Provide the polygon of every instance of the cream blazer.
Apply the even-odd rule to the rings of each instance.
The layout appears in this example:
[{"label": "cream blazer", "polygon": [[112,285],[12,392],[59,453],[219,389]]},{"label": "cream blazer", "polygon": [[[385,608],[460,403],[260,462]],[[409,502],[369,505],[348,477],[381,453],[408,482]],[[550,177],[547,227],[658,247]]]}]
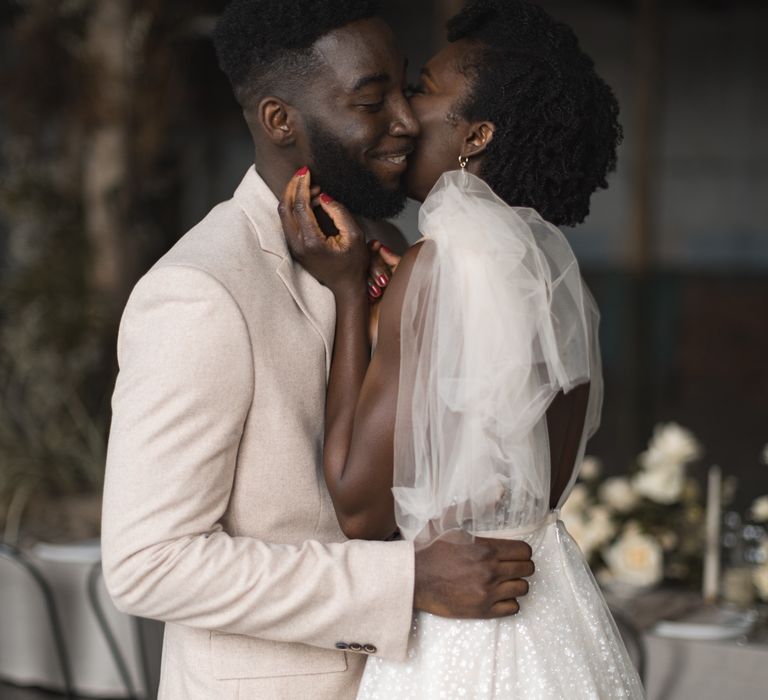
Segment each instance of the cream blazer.
[{"label": "cream blazer", "polygon": [[341,700],[354,697],[367,654],[404,659],[412,614],[414,555],[412,543],[344,541],[321,472],[326,390],[335,326],[334,296],[290,258],[277,212],[277,200],[252,167],[231,200],[218,206],[149,271],[133,290],[122,319],[118,343],[119,374],[114,394],[104,496],[102,541],[104,574],[108,590],[119,608],[131,614],[166,621],[159,697],[163,700]]}]

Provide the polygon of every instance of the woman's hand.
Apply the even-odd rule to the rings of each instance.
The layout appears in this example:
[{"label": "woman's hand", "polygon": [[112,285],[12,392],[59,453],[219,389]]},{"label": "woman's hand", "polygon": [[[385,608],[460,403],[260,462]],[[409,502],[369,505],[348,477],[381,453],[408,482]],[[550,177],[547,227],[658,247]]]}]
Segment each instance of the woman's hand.
[{"label": "woman's hand", "polygon": [[368,290],[369,298],[373,304],[381,298],[400,262],[401,257],[382,245],[380,241],[374,239],[368,244],[370,259],[368,282]]},{"label": "woman's hand", "polygon": [[351,293],[356,295],[364,290],[370,260],[363,233],[352,216],[344,206],[323,193],[314,200],[330,218],[338,231],[336,235],[326,236],[322,230],[313,211],[313,200],[311,189],[311,176],[307,168],[301,168],[287,185],[278,209],[289,249],[293,257],[322,284],[330,289],[335,295]]},{"label": "woman's hand", "polygon": [[376,346],[378,339],[378,330],[381,300],[400,262],[401,257],[382,245],[380,241],[374,240],[368,244],[370,259],[368,285],[368,294],[371,305],[369,320],[369,340],[372,347]]}]

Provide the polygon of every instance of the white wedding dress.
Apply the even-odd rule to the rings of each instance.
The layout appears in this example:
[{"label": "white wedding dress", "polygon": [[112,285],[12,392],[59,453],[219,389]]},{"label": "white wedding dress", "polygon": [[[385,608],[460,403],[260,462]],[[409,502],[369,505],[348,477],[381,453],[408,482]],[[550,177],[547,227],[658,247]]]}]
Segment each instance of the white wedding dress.
[{"label": "white wedding dress", "polygon": [[[425,238],[406,291],[401,328],[401,365],[395,437],[394,493],[397,521],[403,535],[422,548],[441,535],[463,533],[529,541],[536,569],[518,615],[496,620],[452,620],[420,612],[414,616],[407,659],[401,663],[374,657],[368,659],[357,700],[559,700],[643,698],[642,687],[602,596],[579,549],[554,511],[550,511],[550,460],[546,412],[556,395],[590,381],[589,405],[576,464],[580,464],[586,440],[598,425],[603,394],[597,336],[598,311],[581,278],[578,265],[563,234],[532,210],[507,206],[483,181],[466,172],[455,171],[443,175],[422,207],[419,224]],[[559,503],[566,500],[576,479],[576,468]]]}]

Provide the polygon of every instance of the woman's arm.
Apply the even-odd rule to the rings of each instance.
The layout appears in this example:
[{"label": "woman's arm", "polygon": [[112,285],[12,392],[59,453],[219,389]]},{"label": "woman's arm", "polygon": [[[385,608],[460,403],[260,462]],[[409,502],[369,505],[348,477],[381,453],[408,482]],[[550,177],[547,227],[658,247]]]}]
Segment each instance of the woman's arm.
[{"label": "woman's arm", "polygon": [[360,322],[357,299],[353,296],[337,296],[337,331],[326,406],[326,439],[324,455],[324,475],[344,534],[353,539],[384,539],[396,530],[392,492],[394,433],[397,403],[400,359],[400,319],[404,297],[411,271],[420,249],[420,244],[410,249],[403,258],[384,298],[381,302],[378,346],[370,364],[364,353],[365,324]]},{"label": "woman's arm", "polygon": [[384,539],[395,531],[392,493],[393,441],[399,377],[399,330],[402,302],[418,248],[410,249],[401,262],[385,297],[381,302],[378,347],[371,361],[368,337],[369,308],[365,284],[368,256],[363,234],[354,219],[342,205],[322,195],[318,201],[338,230],[338,235],[326,236],[319,227],[312,211],[309,174],[294,176],[288,186],[280,206],[281,219],[292,254],[308,271],[334,293],[337,309],[336,331],[327,397],[323,466],[325,479],[342,529],[350,539]]}]

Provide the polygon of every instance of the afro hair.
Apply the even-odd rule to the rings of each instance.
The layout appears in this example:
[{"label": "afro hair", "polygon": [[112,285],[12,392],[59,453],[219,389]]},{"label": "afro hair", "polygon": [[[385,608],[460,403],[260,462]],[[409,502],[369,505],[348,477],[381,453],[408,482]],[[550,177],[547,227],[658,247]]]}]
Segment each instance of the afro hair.
[{"label": "afro hair", "polygon": [[470,82],[470,92],[456,109],[467,120],[490,120],[496,125],[494,137],[488,146],[481,174],[498,195],[510,204],[534,208],[547,220],[557,225],[576,225],[589,215],[591,194],[607,186],[607,174],[616,168],[617,148],[622,139],[622,129],[618,121],[619,107],[611,88],[597,75],[592,60],[580,49],[576,36],[568,26],[554,20],[540,8],[524,0],[470,0],[461,12],[448,22],[448,41],[469,40],[475,47],[461,67]]},{"label": "afro hair", "polygon": [[249,99],[260,96],[280,85],[290,88],[300,86],[316,64],[317,58],[312,49],[314,43],[327,33],[356,21],[377,15],[378,0],[233,0],[224,10],[215,28],[213,38],[220,66],[227,76],[240,103],[245,104]]}]

